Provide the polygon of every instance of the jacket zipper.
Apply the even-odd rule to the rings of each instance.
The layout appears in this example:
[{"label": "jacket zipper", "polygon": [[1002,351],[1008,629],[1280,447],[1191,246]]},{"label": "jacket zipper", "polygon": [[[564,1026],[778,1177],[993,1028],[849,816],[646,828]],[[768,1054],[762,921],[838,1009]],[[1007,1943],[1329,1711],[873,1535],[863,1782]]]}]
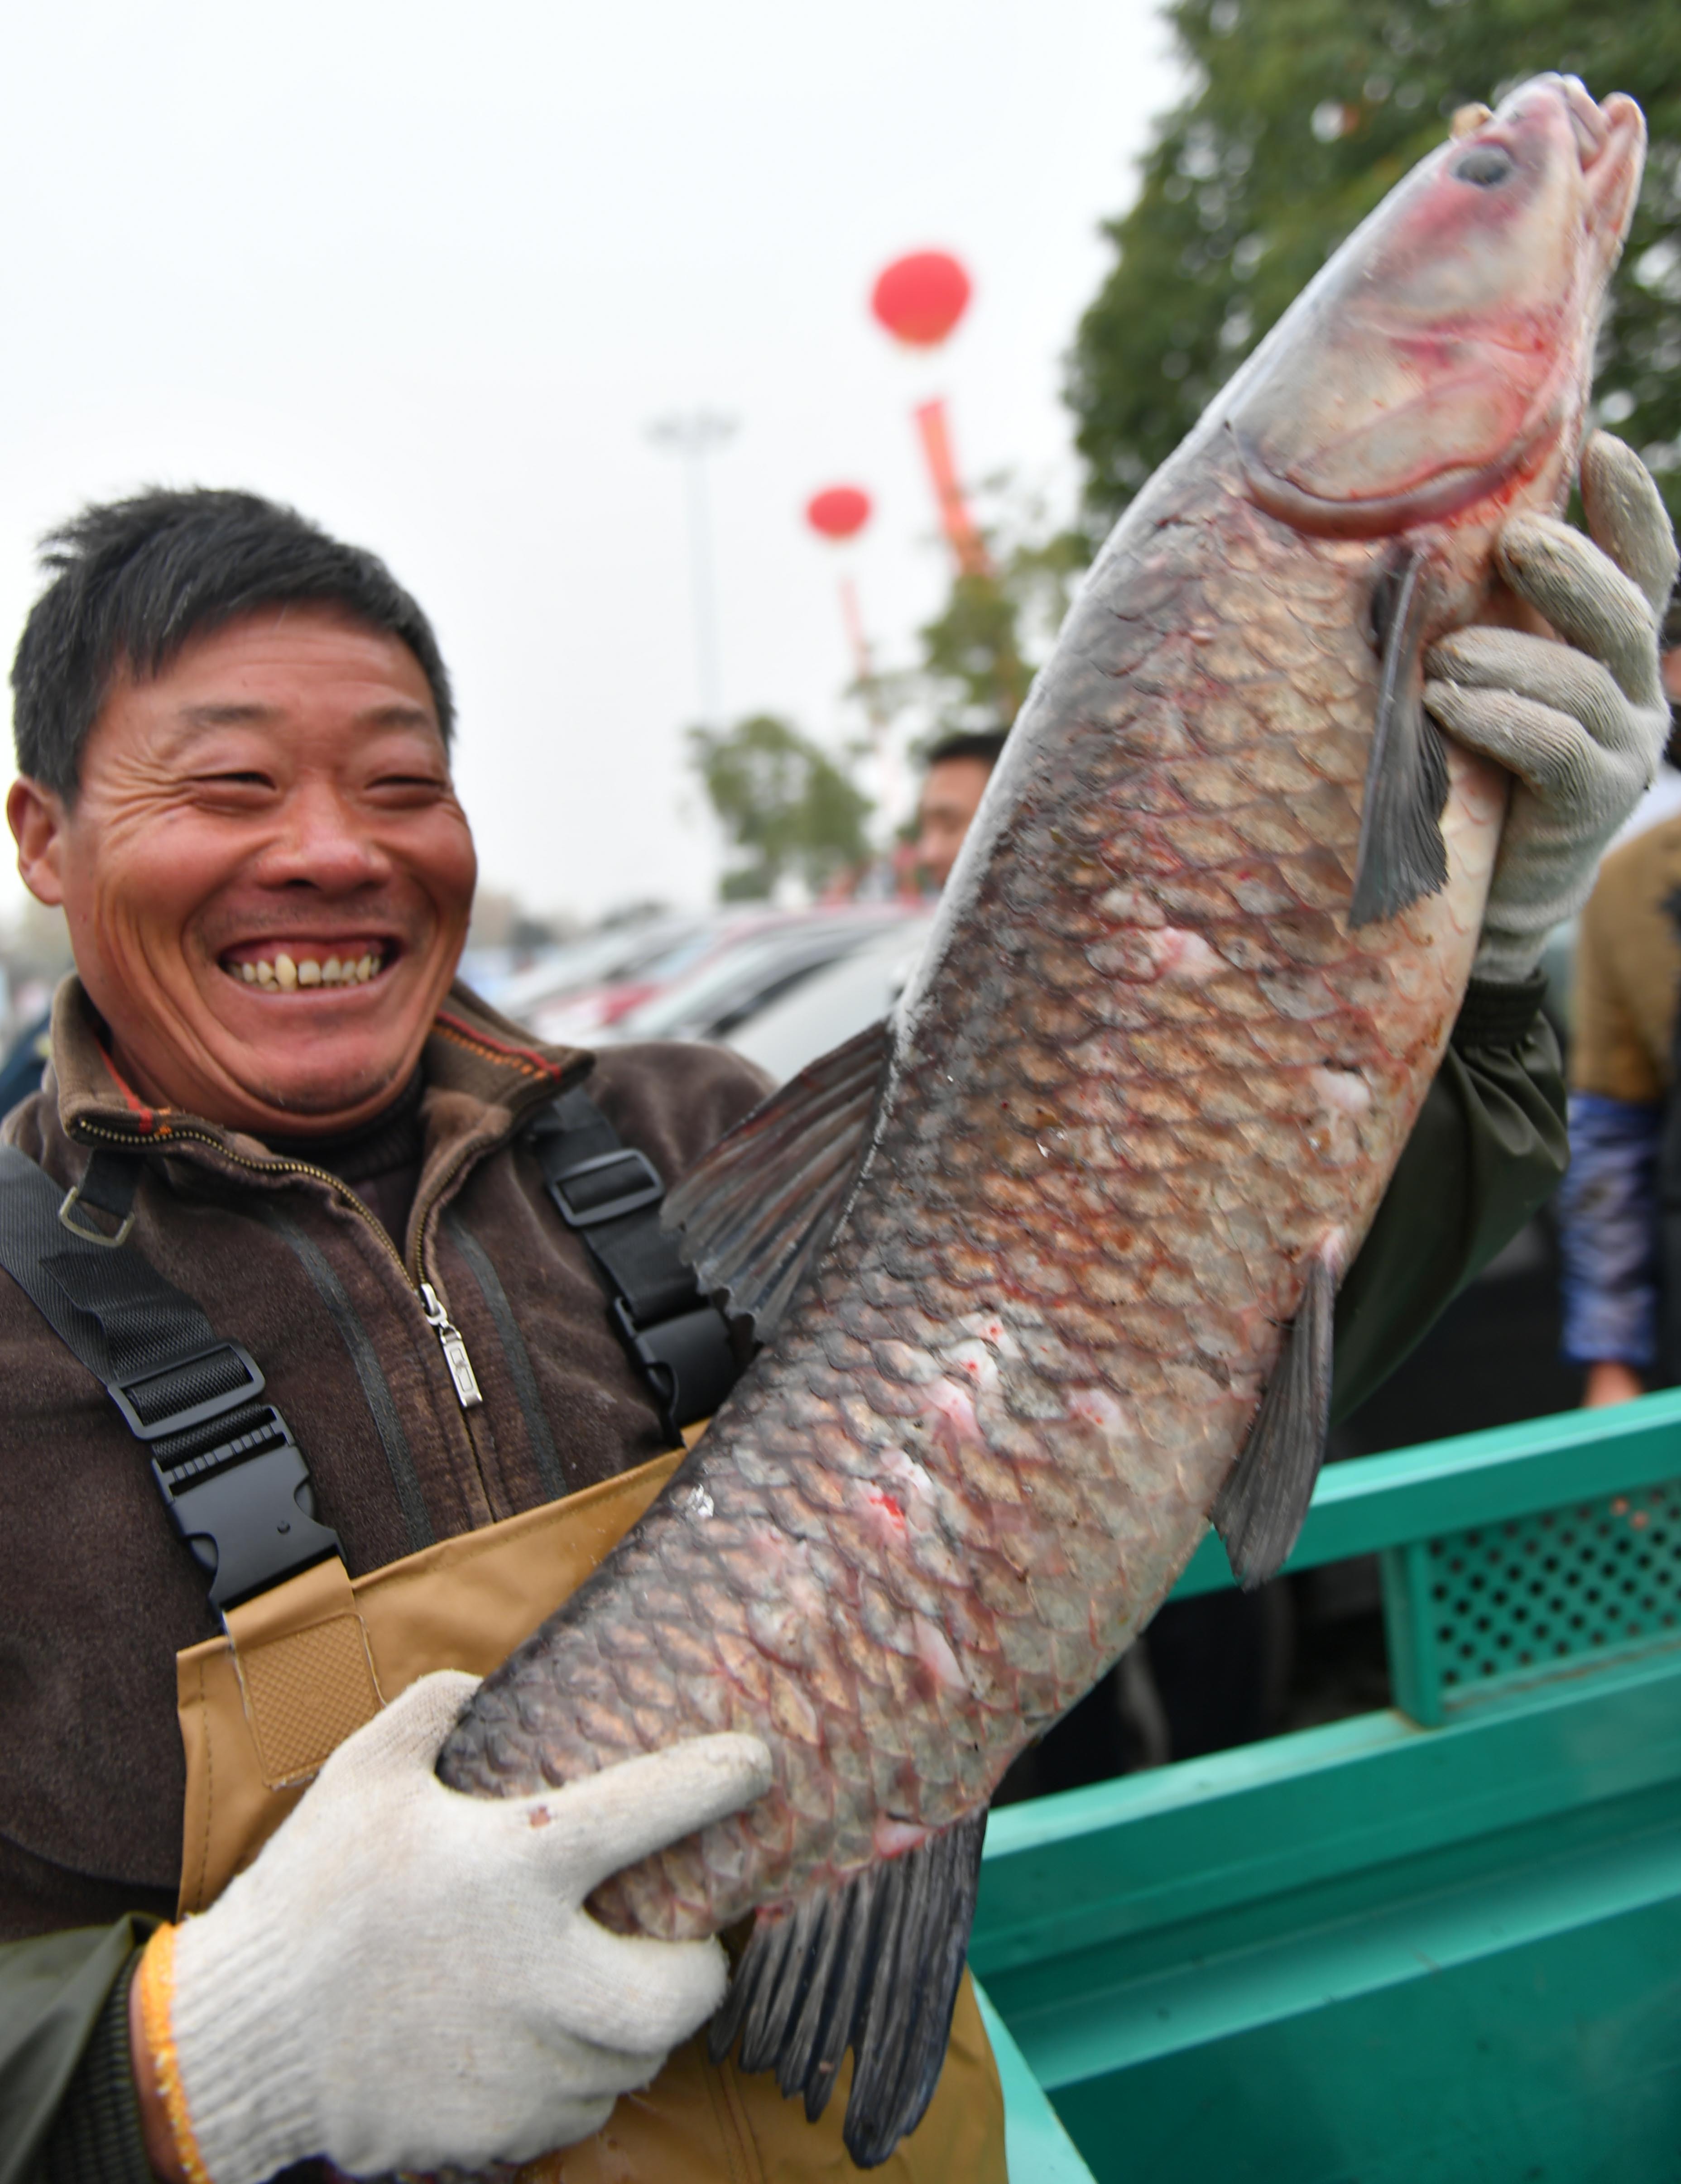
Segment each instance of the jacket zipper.
[{"label": "jacket zipper", "polygon": [[[480,1407],[483,1401],[464,1340],[450,1318],[432,1284],[422,1276],[413,1277],[382,1222],[349,1186],[329,1171],[301,1162],[259,1162],[240,1155],[201,1132],[176,1128],[170,1131],[175,1139],[200,1142],[232,1164],[264,1175],[304,1175],[325,1183],[350,1203],[364,1218],[420,1302],[427,1325],[435,1334],[460,1406],[464,1412]],[[77,1137],[95,1138],[124,1147],[135,1147],[134,1138],[85,1122],[76,1127]]]},{"label": "jacket zipper", "polygon": [[483,1399],[463,1338],[450,1320],[429,1282],[421,1281],[420,1290],[427,1322],[436,1334],[460,1403],[464,1411],[481,1406]]}]

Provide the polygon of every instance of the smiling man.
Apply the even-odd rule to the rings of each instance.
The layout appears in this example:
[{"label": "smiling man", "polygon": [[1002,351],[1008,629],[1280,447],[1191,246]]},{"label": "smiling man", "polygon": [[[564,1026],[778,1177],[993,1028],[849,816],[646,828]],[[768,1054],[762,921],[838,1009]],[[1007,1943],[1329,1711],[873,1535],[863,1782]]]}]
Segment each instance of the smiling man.
[{"label": "smiling man", "polygon": [[[592,2139],[621,2092],[646,2084],[717,2005],[726,1975],[719,1947],[617,1940],[580,1908],[606,1872],[736,1808],[765,1786],[768,1755],[754,1739],[705,1738],[511,1810],[443,1791],[432,1761],[472,1682],[557,1602],[658,1489],[679,1429],[718,1401],[740,1349],[657,1234],[657,1191],[757,1100],[763,1081],[718,1049],[642,1046],[602,1058],[535,1046],[453,982],[476,882],[472,838],[450,776],[450,684],[427,618],[379,562],[253,495],[159,493],[87,512],[49,542],[50,584],[27,622],[14,671],[20,772],[8,804],[25,883],[67,914],[77,970],[56,996],[47,1083],[8,1119],[0,1168],[0,2176],[253,2180],[320,2155],[361,2171],[526,2157],[581,2141],[569,2177],[610,2158]],[[740,2136],[779,2094],[763,2079],[725,2095],[689,2048],[614,2136],[640,2175],[734,2176]],[[929,2120],[935,2167],[996,2164],[999,2103],[978,2019],[958,2027],[980,2095]]]},{"label": "smiling man", "polygon": [[[64,907],[85,994],[110,1031],[110,1058],[130,1086],[152,1105],[193,1111],[259,1136],[299,1128],[350,1131],[388,1106],[416,1070],[464,940],[477,871],[471,835],[449,777],[444,672],[431,646],[430,675],[413,646],[417,629],[377,631],[327,601],[262,608],[192,638],[163,676],[128,661],[113,675],[72,779],[43,720],[8,803],[24,879],[40,900]],[[47,672],[26,644],[18,680],[31,694]]]},{"label": "smiling man", "polygon": [[[658,1228],[660,1195],[763,1089],[739,1060],[710,1047],[628,1046],[597,1056],[534,1045],[454,981],[474,884],[473,846],[450,777],[451,697],[430,626],[380,562],[252,495],[187,492],[92,509],[59,534],[14,667],[20,770],[8,804],[26,883],[68,915],[77,971],[55,997],[48,1077],[0,1135],[0,2184],[251,2183],[320,2159],[361,2175],[528,2160],[569,2184],[848,2176],[838,2098],[814,2126],[768,2076],[710,2066],[695,2035],[724,1989],[721,1948],[610,1935],[584,1908],[601,1879],[758,1796],[771,1762],[757,1739],[722,1735],[656,1751],[536,1798],[478,1802],[442,1789],[434,1756],[472,1686],[577,1585],[671,1475],[680,1440],[728,1391],[742,1351]],[[1338,1300],[1338,1384],[1346,1398],[1381,1377],[1557,1179],[1563,1096],[1533,965],[1544,933],[1656,763],[1656,635],[1612,562],[1579,538],[1558,546],[1583,648],[1478,632],[1438,649],[1431,702],[1457,734],[1500,750],[1522,777],[1466,1006],[1389,1194]],[[1002,2103],[975,1999],[965,1986],[934,2103],[880,2176],[1002,2184]],[[1624,566],[1671,552],[1655,492],[1630,476]]]}]

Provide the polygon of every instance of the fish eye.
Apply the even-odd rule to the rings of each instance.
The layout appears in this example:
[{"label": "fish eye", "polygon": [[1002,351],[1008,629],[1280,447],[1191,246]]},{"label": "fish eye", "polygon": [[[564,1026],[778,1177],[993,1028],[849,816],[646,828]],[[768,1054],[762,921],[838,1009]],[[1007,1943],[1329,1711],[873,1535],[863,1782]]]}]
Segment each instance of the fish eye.
[{"label": "fish eye", "polygon": [[1509,153],[1498,147],[1485,145],[1470,149],[1455,163],[1451,171],[1455,177],[1481,187],[1494,187],[1506,180],[1514,171],[1515,164]]}]

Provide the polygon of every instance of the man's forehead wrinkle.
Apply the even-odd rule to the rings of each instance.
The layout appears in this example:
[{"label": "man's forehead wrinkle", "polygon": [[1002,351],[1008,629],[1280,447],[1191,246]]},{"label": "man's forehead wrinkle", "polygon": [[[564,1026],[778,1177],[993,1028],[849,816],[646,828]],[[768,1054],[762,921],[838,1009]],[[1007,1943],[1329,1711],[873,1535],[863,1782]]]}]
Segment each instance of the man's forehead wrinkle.
[{"label": "man's forehead wrinkle", "polygon": [[282,709],[251,701],[225,701],[191,705],[182,708],[177,717],[190,727],[205,727],[267,724],[282,717]]},{"label": "man's forehead wrinkle", "polygon": [[435,714],[429,709],[408,701],[397,700],[385,702],[357,713],[354,717],[354,724],[375,727],[418,727],[438,733]]},{"label": "man's forehead wrinkle", "polygon": [[[176,724],[190,733],[226,727],[281,726],[293,717],[291,707],[254,700],[211,700],[184,705],[175,715]],[[352,712],[346,725],[353,728],[421,729],[438,733],[435,717],[430,710],[409,701],[398,699],[377,702]]]}]

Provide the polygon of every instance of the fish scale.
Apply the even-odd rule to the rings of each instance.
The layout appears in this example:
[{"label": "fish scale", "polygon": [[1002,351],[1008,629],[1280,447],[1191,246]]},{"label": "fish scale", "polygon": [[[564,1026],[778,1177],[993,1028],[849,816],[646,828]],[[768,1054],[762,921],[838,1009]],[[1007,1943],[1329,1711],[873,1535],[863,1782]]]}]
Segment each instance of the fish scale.
[{"label": "fish scale", "polygon": [[1355,1256],[1442,1057],[1468,978],[1505,807],[1504,775],[1437,739],[1421,708],[1422,647],[1488,606],[1494,539],[1515,510],[1560,511],[1577,461],[1597,315],[1638,187],[1643,131],[1631,101],[1596,107],[1573,80],[1539,78],[1471,128],[1477,166],[1444,146],[1352,237],[1131,507],[1091,573],[1004,750],[894,1022],[813,1067],[723,1141],[667,1201],[699,1273],[755,1320],[766,1345],[658,1502],[568,1603],[478,1690],[439,1757],[445,1782],[483,1795],[530,1793],[686,1736],[734,1730],[764,1739],[775,1779],[749,1808],[612,1877],[590,1900],[609,1925],[681,1939],[759,1918],[714,2036],[820,2110],[847,2043],[857,2062],[846,2140],[857,2161],[880,2161],[931,2096],[960,1970],[986,1800],[1014,1756],[1092,1687],[1162,1601],[1215,1513],[1246,1574],[1282,1560],[1320,1457],[1333,1283]]}]

